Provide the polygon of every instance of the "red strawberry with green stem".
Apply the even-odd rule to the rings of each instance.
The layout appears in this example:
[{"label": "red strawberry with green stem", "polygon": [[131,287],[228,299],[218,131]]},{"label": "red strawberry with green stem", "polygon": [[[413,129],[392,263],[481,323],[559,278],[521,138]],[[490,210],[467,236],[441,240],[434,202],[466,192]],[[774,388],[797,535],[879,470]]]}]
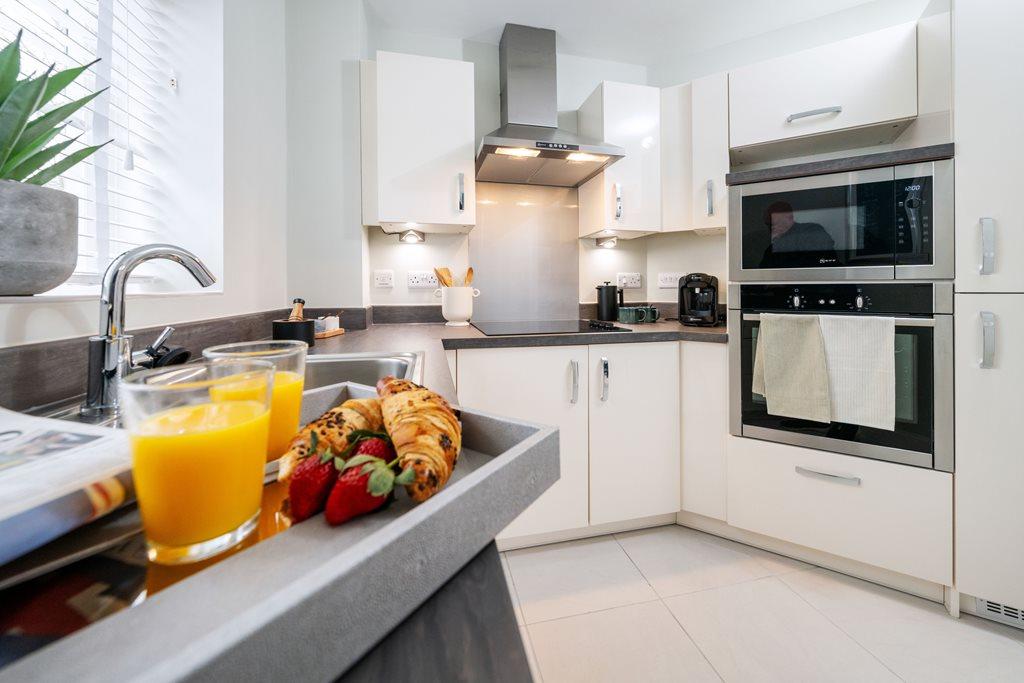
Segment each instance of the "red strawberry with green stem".
[{"label": "red strawberry with green stem", "polygon": [[392,468],[396,460],[394,449],[385,435],[368,433],[350,436],[351,445],[346,453],[354,449],[355,453],[350,459],[336,458],[334,463],[340,471],[337,481],[331,491],[325,509],[325,517],[329,524],[338,525],[352,518],[375,510],[383,506],[390,499],[395,485],[405,485],[413,480],[413,470],[408,470],[397,476]]},{"label": "red strawberry with green stem", "polygon": [[296,467],[289,482],[289,496],[290,514],[294,522],[298,523],[318,513],[323,509],[331,489],[337,478],[337,471],[334,465],[334,457],[329,448],[321,454],[316,454],[318,439],[316,432],[311,432],[309,454]]}]

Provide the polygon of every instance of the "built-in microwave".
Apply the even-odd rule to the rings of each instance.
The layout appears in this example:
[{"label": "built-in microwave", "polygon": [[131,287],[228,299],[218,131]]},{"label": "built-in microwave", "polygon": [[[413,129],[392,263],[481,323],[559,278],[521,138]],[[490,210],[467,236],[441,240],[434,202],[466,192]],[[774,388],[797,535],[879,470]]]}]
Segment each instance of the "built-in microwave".
[{"label": "built-in microwave", "polygon": [[891,280],[896,279],[939,280],[954,278],[953,227],[953,159],[935,161],[730,186],[729,280],[734,282],[783,281]]}]

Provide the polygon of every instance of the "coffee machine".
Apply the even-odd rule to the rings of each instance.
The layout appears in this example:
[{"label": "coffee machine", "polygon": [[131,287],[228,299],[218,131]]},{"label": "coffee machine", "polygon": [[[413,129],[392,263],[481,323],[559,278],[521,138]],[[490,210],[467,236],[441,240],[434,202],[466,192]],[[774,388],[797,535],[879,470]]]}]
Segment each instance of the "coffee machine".
[{"label": "coffee machine", "polygon": [[679,320],[681,324],[689,326],[715,326],[718,322],[718,281],[716,277],[701,273],[691,273],[680,278],[678,285]]}]

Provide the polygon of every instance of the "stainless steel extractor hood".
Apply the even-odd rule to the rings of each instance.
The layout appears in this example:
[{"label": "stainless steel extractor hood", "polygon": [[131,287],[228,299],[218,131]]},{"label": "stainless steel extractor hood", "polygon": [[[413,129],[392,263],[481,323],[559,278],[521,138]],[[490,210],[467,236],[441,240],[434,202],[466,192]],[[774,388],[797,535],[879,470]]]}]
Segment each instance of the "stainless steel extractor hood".
[{"label": "stainless steel extractor hood", "polygon": [[476,181],[570,187],[579,186],[625,155],[623,148],[558,128],[557,114],[555,31],[513,24],[506,24],[499,45],[501,112],[501,126],[482,138],[476,161]]}]

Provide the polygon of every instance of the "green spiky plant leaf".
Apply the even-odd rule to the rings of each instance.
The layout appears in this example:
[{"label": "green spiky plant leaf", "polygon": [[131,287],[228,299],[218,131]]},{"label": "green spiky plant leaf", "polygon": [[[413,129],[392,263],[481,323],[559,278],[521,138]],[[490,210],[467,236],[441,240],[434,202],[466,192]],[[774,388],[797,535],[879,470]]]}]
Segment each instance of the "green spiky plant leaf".
[{"label": "green spiky plant leaf", "polygon": [[78,138],[50,145],[66,124],[67,119],[104,91],[96,92],[45,112],[41,110],[97,61],[56,72],[52,65],[42,76],[19,79],[21,60],[20,43],[22,34],[20,30],[14,41],[0,50],[0,179],[40,185],[49,182],[85,159],[110,142],[78,149],[70,153],[65,152]]}]

